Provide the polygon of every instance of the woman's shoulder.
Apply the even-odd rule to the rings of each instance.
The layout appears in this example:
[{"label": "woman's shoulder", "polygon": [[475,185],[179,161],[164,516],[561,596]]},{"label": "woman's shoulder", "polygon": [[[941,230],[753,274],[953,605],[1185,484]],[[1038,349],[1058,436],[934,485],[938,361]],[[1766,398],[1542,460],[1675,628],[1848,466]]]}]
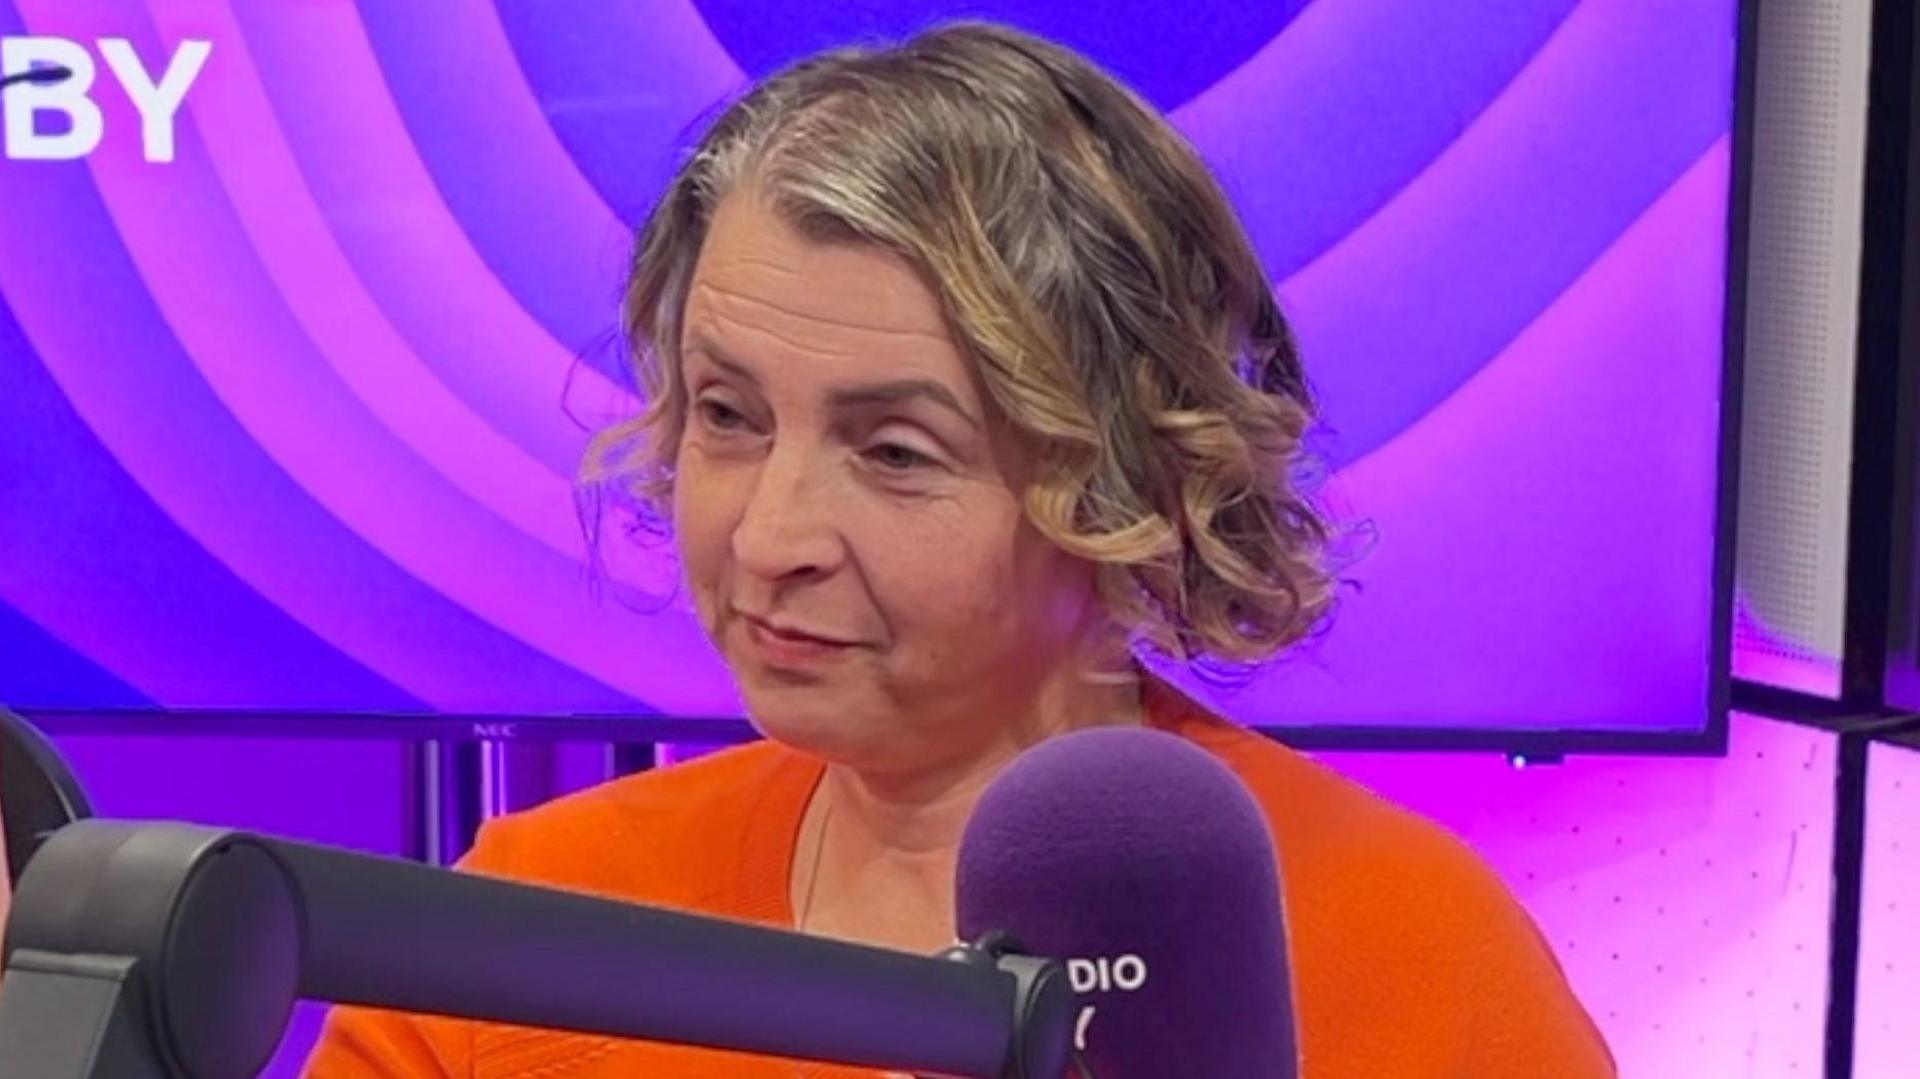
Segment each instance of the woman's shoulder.
[{"label": "woman's shoulder", "polygon": [[803,757],[767,741],[724,749],[692,761],[629,775],[487,822],[462,866],[473,871],[630,899],[697,905],[735,878],[750,831],[765,824],[770,800],[802,802],[811,773]]},{"label": "woman's shoulder", "polygon": [[1367,788],[1276,739],[1233,722],[1170,685],[1155,682],[1147,695],[1151,722],[1206,749],[1233,770],[1266,811],[1278,844],[1301,843],[1343,850],[1358,848],[1373,852],[1402,851],[1411,856],[1478,859],[1465,844],[1442,827],[1392,803]]},{"label": "woman's shoulder", "polygon": [[1526,922],[1526,917],[1495,870],[1461,838],[1439,824],[1391,802],[1320,762],[1267,736],[1222,718],[1188,699],[1161,707],[1168,728],[1210,751],[1235,772],[1260,804],[1272,830],[1290,900],[1344,911],[1347,916],[1423,928],[1431,941],[1449,936],[1439,923],[1449,923],[1463,931],[1486,931],[1495,923]]},{"label": "woman's shoulder", "polygon": [[1335,1044],[1381,1037],[1380,1017],[1389,1016],[1410,1042],[1473,1061],[1478,1074],[1527,1074],[1531,1061],[1567,1061],[1557,1074],[1611,1075],[1605,1043],[1578,1003],[1545,937],[1493,867],[1454,833],[1371,792],[1328,767],[1272,739],[1229,722],[1188,701],[1186,709],[1169,709],[1167,727],[1220,757],[1250,789],[1273,830],[1286,900],[1286,918],[1302,1005]]}]

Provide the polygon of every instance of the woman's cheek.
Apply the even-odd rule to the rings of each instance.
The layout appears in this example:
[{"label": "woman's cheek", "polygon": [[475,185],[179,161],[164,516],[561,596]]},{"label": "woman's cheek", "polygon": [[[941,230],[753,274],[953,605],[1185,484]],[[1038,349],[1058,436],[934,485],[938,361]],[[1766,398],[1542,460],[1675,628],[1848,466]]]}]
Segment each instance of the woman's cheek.
[{"label": "woman's cheek", "polygon": [[699,453],[682,451],[676,476],[673,512],[673,532],[686,584],[694,598],[704,624],[712,625],[716,593],[724,573],[730,547],[731,521],[738,516],[729,508],[737,499],[723,471],[712,469]]},{"label": "woman's cheek", "polygon": [[855,548],[862,551],[861,562],[880,603],[898,620],[940,627],[942,636],[962,641],[973,624],[995,620],[995,612],[1013,601],[1009,551],[1011,530],[993,507],[955,505],[892,515],[865,523]]}]

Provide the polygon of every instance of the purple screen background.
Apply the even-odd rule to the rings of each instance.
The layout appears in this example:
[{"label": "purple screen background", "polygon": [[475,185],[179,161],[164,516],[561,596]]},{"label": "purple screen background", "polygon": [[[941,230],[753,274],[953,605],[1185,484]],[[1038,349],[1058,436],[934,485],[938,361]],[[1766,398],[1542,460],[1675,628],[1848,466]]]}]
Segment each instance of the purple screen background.
[{"label": "purple screen background", "polygon": [[[589,590],[569,480],[589,427],[633,407],[608,341],[629,233],[698,117],[750,78],[829,41],[912,28],[953,5],[864,3],[833,8],[696,0],[558,7],[522,0],[437,5],[0,0],[0,34],[127,39],[152,72],[187,38],[213,43],[179,116],[174,161],[144,160],[137,115],[94,49],[104,138],[82,161],[0,161],[0,648],[0,699],[22,710],[735,715],[726,674],[683,609],[637,610]],[[1736,13],[1732,0],[1670,5],[1533,0],[1479,4],[1471,20],[1446,3],[1323,0],[1266,5],[1024,3],[967,6],[1059,37],[1123,74],[1169,114],[1221,173],[1276,280],[1327,408],[1328,504],[1378,533],[1330,634],[1218,703],[1249,723],[1446,729],[1691,732],[1706,726],[1715,653],[1715,540]],[[657,553],[614,550],[615,578],[653,588],[672,573]]]}]

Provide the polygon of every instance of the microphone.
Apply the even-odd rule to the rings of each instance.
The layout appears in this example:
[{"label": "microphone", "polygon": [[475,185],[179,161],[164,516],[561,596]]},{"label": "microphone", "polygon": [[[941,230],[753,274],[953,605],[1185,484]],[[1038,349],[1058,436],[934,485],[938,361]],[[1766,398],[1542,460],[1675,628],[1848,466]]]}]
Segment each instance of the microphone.
[{"label": "microphone", "polygon": [[269,1060],[296,997],[977,1079],[1058,1079],[1068,1066],[1073,1000],[1057,963],[963,948],[942,957],[926,957],[240,832],[180,824],[86,820],[67,825],[47,840],[26,871],[5,939],[6,992],[0,994],[0,1055],[8,1075],[77,1079],[252,1076]]},{"label": "microphone", "polygon": [[4,853],[6,880],[17,887],[29,858],[53,832],[71,822],[93,815],[86,792],[50,740],[22,717],[0,707],[0,853]]},{"label": "microphone", "polygon": [[1217,1079],[1292,1079],[1299,1068],[1275,846],[1263,814],[1250,793],[1222,762],[1178,736],[1143,728],[1099,728],[1060,736],[1029,749],[989,785],[963,833],[956,878],[957,928],[963,941],[1010,937],[1021,951],[1065,962],[1078,1005],[1075,1039],[1081,1070],[1095,1079],[1196,1075]]}]

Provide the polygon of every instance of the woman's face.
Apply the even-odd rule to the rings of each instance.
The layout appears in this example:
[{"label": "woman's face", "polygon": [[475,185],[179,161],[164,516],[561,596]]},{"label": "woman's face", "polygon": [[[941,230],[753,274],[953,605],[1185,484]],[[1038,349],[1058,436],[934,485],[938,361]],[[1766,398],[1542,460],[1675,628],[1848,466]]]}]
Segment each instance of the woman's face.
[{"label": "woman's face", "polygon": [[681,353],[690,409],[677,458],[673,513],[684,566],[703,624],[731,666],[753,720],[770,736],[833,761],[879,770],[917,769],[984,745],[1034,711],[1040,694],[1068,663],[1092,605],[1091,569],[1046,542],[1026,521],[1021,509],[1022,461],[1016,442],[990,409],[972,367],[949,335],[937,298],[905,260],[872,246],[814,242],[800,235],[747,188],[717,208],[688,296]]}]

